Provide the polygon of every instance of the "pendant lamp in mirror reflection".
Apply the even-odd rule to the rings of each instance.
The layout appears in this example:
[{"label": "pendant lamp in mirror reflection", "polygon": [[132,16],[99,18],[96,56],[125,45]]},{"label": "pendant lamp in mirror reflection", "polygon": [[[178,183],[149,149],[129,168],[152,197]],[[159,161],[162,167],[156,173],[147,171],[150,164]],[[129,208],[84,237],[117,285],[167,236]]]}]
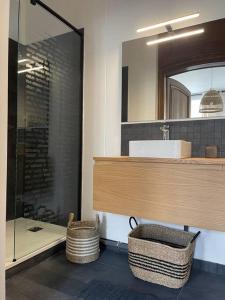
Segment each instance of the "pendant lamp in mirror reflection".
[{"label": "pendant lamp in mirror reflection", "polygon": [[211,89],[212,90],[207,91],[203,96],[200,103],[200,107],[199,112],[202,113],[209,113],[222,112],[223,110],[223,100],[219,92],[215,90]]}]

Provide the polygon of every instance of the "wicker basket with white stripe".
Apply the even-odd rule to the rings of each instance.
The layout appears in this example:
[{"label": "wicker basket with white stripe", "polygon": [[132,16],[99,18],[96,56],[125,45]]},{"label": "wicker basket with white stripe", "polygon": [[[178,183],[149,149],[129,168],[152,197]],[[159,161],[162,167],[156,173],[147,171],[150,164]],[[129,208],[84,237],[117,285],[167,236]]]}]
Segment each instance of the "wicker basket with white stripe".
[{"label": "wicker basket with white stripe", "polygon": [[150,224],[138,225],[134,230],[131,224],[131,219],[134,219],[137,225],[136,220],[132,217],[130,220],[130,224],[133,229],[129,235],[128,241],[129,263],[131,270],[134,276],[140,279],[172,288],[181,288],[189,279],[195,246],[195,240],[200,233],[195,234],[154,224]]},{"label": "wicker basket with white stripe", "polygon": [[88,263],[94,261],[98,259],[100,250],[99,249],[99,238],[100,240],[99,231],[99,218],[97,214],[96,221],[79,221],[73,222],[74,214],[70,213],[69,220],[67,229],[66,250],[66,256],[68,260],[74,263],[82,263],[80,264]]}]

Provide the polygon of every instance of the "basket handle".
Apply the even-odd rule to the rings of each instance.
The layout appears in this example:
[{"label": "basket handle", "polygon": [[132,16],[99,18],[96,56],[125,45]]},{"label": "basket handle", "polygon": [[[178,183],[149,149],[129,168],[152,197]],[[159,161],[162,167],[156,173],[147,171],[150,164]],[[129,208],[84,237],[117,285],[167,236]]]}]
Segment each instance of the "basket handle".
[{"label": "basket handle", "polygon": [[201,232],[202,231],[198,231],[193,237],[191,241],[189,242],[192,243],[193,243],[200,234]]},{"label": "basket handle", "polygon": [[69,213],[69,218],[67,226],[69,228],[71,225],[74,219],[74,213],[70,212],[72,213]]},{"label": "basket handle", "polygon": [[134,228],[132,225],[132,219],[135,223],[137,227],[138,225],[138,223],[136,219],[134,218],[136,217],[131,216],[129,219],[129,224],[131,229],[133,230]]}]

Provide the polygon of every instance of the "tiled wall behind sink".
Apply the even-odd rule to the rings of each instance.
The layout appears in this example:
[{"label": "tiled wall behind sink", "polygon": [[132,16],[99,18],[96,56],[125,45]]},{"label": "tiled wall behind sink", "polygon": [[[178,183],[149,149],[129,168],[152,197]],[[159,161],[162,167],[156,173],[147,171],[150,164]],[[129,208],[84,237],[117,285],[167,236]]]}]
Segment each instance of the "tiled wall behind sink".
[{"label": "tiled wall behind sink", "polygon": [[[170,139],[174,140],[180,139],[192,142],[192,157],[205,157],[205,147],[211,145],[218,145],[218,157],[225,157],[225,119],[218,119],[216,120],[185,121],[173,122],[167,122],[170,126]],[[122,124],[121,143],[121,155],[129,155],[129,141],[134,140],[158,140],[162,139],[162,133],[160,130],[160,126],[162,126],[162,123],[144,123],[140,124]]]}]

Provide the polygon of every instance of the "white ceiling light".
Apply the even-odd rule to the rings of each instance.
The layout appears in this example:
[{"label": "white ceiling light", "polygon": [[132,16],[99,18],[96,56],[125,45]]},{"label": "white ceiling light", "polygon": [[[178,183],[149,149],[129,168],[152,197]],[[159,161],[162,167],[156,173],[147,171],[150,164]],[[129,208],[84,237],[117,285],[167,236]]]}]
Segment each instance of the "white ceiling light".
[{"label": "white ceiling light", "polygon": [[18,73],[19,74],[28,72],[42,69],[45,67],[42,66],[37,66],[39,67],[35,67],[22,70],[19,70]]},{"label": "white ceiling light", "polygon": [[199,13],[195,13],[195,14],[188,15],[183,17],[178,18],[167,21],[157,24],[142,28],[137,30],[137,33],[141,33],[146,31],[158,28],[163,27],[167,25],[170,25],[180,22],[199,17],[200,14]]},{"label": "white ceiling light", "polygon": [[199,30],[195,30],[186,32],[179,34],[170,35],[166,37],[157,39],[155,40],[150,41],[146,43],[148,46],[153,45],[160,43],[161,43],[173,40],[187,37],[200,34],[203,33],[204,33],[204,29],[197,29]]}]

